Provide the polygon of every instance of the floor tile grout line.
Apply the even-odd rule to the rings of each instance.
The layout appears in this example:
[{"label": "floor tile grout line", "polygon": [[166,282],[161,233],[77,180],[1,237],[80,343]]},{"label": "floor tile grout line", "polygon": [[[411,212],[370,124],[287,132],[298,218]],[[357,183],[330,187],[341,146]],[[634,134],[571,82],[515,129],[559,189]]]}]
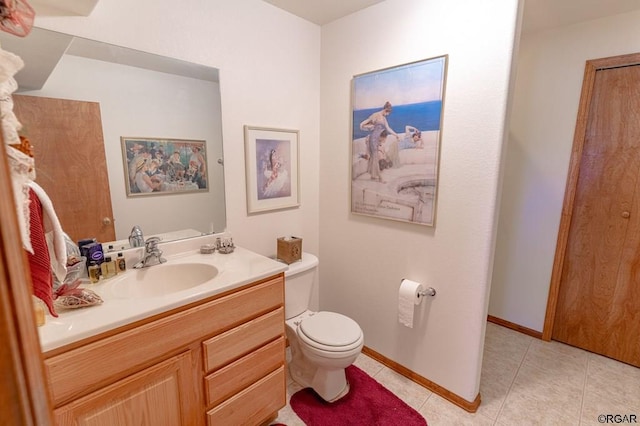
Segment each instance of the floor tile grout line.
[{"label": "floor tile grout line", "polygon": [[585,372],[585,376],[584,380],[582,398],[579,417],[578,420],[578,426],[582,425],[582,421],[585,402],[587,392],[587,388],[589,377],[589,371],[592,358],[592,354],[588,352],[586,358],[587,358]]},{"label": "floor tile grout line", "polygon": [[[429,391],[429,393],[427,397],[416,411],[418,411],[422,416],[421,412],[422,410],[430,399],[431,397],[434,393],[431,391]],[[426,421],[426,418],[425,419]]]},{"label": "floor tile grout line", "polygon": [[[382,384],[376,377],[377,376],[382,373],[385,368],[386,368],[391,372],[397,374],[401,376],[401,375],[383,364],[381,364],[382,368],[379,369],[375,374],[370,376],[375,379],[377,381]],[[431,391],[429,391],[429,394],[425,400],[420,406],[419,408],[415,409],[415,411],[417,411],[421,416],[420,412],[424,406],[434,393]],[[397,395],[405,404],[409,405],[409,403]]]},{"label": "floor tile grout line", "polygon": [[513,386],[522,367],[531,348],[533,342],[533,338],[528,343],[526,351],[525,351],[513,377],[505,395],[504,399],[501,404],[495,419],[494,425],[497,425],[501,414],[502,414],[505,405],[510,393],[511,393]]}]

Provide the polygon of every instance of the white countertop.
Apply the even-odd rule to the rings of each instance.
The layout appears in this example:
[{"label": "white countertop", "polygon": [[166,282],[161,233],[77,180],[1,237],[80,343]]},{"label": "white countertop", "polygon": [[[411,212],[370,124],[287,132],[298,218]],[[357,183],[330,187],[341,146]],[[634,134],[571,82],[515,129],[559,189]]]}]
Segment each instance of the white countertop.
[{"label": "white countertop", "polygon": [[[183,306],[276,274],[285,271],[289,266],[269,258],[239,247],[232,254],[201,254],[198,249],[191,249],[170,255],[164,246],[160,246],[165,252],[166,263],[206,263],[214,265],[218,269],[218,273],[214,278],[203,284],[191,288],[166,295],[153,297],[125,298],[112,290],[117,280],[126,279],[140,270],[129,269],[124,273],[92,285],[85,286],[100,295],[104,302],[100,305],[84,308],[68,310],[58,309],[59,318],[47,315],[45,325],[38,328],[41,346],[44,352],[117,328],[178,307]],[[204,242],[211,242],[204,239],[194,239],[191,245],[196,244],[198,248]]]}]

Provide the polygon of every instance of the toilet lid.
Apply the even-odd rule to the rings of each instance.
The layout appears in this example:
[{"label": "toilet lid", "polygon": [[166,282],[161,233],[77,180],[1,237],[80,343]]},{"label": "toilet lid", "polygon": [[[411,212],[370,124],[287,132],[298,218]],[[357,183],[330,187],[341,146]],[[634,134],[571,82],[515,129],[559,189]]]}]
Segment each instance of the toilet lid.
[{"label": "toilet lid", "polygon": [[348,317],[337,313],[321,311],[314,315],[305,319],[300,323],[299,330],[309,339],[322,345],[337,347],[341,347],[350,345],[361,339],[362,332],[359,326],[355,321]]}]

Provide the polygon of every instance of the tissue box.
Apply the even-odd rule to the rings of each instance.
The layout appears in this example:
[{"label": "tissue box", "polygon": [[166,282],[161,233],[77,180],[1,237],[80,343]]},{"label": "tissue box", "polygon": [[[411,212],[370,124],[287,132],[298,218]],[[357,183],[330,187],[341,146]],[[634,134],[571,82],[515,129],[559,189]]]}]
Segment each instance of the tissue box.
[{"label": "tissue box", "polygon": [[302,239],[297,237],[282,237],[277,239],[277,259],[282,261],[288,264],[301,260],[302,252]]}]

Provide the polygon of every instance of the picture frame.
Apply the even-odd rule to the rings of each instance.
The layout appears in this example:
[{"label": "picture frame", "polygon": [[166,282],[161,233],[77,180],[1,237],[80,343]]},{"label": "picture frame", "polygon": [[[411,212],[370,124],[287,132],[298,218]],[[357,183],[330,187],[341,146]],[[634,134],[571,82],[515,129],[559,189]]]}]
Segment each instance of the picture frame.
[{"label": "picture frame", "polygon": [[124,180],[127,197],[142,197],[162,195],[170,195],[209,191],[207,152],[205,140],[199,140],[143,137],[123,137],[121,139],[124,173]]},{"label": "picture frame", "polygon": [[428,226],[435,226],[436,203],[442,123],[448,55],[436,57],[357,75],[352,78],[351,133],[351,213]]},{"label": "picture frame", "polygon": [[248,214],[298,207],[300,203],[299,184],[299,131],[295,130],[281,129],[244,125],[245,147],[245,156],[247,207]]}]

